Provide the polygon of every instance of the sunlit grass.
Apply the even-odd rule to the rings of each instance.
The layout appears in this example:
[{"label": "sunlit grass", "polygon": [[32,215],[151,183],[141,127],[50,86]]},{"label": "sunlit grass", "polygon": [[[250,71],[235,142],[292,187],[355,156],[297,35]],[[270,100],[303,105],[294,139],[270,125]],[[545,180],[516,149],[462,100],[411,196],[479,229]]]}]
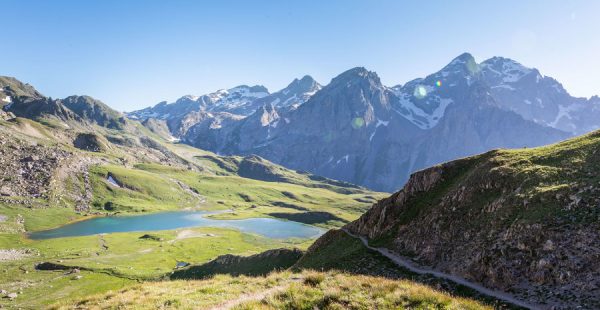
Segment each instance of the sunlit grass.
[{"label": "sunlit grass", "polygon": [[492,309],[487,306],[471,300],[454,297],[426,286],[403,280],[393,280],[377,277],[354,275],[336,272],[325,272],[305,271],[301,273],[284,272],[271,274],[266,277],[245,277],[217,276],[203,281],[179,281],[146,283],[121,290],[55,305],[52,309],[69,309],[76,305],[90,309],[118,308],[139,309],[152,309],[170,306],[183,309],[208,308],[225,304],[236,309]]}]

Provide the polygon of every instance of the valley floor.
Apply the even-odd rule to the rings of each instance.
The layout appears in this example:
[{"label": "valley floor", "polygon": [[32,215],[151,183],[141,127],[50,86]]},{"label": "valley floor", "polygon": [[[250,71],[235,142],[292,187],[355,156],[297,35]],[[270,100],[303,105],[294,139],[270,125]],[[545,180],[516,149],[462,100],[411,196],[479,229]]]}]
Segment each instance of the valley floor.
[{"label": "valley floor", "polygon": [[[260,236],[242,233],[236,230],[206,227],[200,228],[151,232],[151,238],[139,238],[147,233],[139,232],[123,233],[39,240],[29,240],[21,234],[0,234],[0,262],[0,288],[3,292],[0,302],[0,307],[10,308],[39,309],[60,300],[68,300],[130,286],[143,281],[155,281],[168,276],[175,268],[178,262],[185,262],[191,264],[203,264],[224,253],[230,253],[240,255],[249,255],[275,248],[290,248],[295,247],[306,248],[311,240],[282,240],[265,238]],[[42,262],[49,262],[65,266],[65,270],[36,270],[35,266]]]}]

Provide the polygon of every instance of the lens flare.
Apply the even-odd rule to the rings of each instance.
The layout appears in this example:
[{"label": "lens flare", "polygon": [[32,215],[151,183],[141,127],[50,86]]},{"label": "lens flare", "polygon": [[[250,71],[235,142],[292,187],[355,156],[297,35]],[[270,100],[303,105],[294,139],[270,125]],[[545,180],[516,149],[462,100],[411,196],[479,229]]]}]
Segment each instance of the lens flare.
[{"label": "lens flare", "polygon": [[439,80],[435,82],[435,84],[437,87],[441,87],[442,86],[442,82]]},{"label": "lens flare", "polygon": [[351,123],[352,127],[355,129],[361,128],[364,124],[365,123],[364,119],[360,117],[357,117],[353,119]]},{"label": "lens flare", "polygon": [[421,99],[427,96],[427,89],[422,85],[417,85],[415,88],[414,92],[414,96],[418,99]]}]

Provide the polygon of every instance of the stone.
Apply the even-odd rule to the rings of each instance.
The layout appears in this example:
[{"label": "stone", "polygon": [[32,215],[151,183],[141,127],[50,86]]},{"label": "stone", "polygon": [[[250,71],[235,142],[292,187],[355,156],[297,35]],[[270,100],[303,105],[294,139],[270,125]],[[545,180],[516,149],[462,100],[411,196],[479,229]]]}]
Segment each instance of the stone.
[{"label": "stone", "polygon": [[554,242],[553,244],[552,240],[548,240],[544,243],[543,248],[543,250],[546,251],[553,251],[555,249]]},{"label": "stone", "polygon": [[11,189],[7,186],[6,185],[1,187],[0,188],[0,196],[13,196],[14,194]]}]

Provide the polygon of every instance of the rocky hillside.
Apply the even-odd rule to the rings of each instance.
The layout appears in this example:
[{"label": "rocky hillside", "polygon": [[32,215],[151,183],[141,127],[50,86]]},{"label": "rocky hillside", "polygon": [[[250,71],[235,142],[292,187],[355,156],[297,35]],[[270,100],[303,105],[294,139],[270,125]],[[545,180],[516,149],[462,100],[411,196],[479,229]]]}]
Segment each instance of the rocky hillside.
[{"label": "rocky hillside", "polygon": [[[596,96],[589,99],[572,97],[555,79],[543,75],[536,69],[528,68],[510,59],[496,57],[477,63],[472,55],[466,53],[457,57],[439,71],[399,86],[389,87],[382,84],[376,73],[362,68],[351,69],[334,78],[328,85],[321,87],[308,77],[297,80],[281,91],[252,101],[243,96],[234,103],[225,104],[216,99],[207,104],[182,105],[192,99],[185,97],[173,104],[162,104],[153,108],[129,113],[132,118],[157,118],[166,120],[173,135],[188,144],[222,154],[257,155],[289,168],[302,170],[379,190],[394,191],[405,183],[412,172],[443,162],[499,148],[533,147],[556,142],[600,127],[600,101]],[[212,93],[209,98],[222,98]],[[203,101],[197,97],[194,102]],[[294,101],[289,98],[303,98]]]},{"label": "rocky hillside", "polygon": [[[487,287],[514,294],[519,299],[535,304],[557,305],[561,308],[598,308],[600,304],[599,242],[600,190],[600,130],[592,133],[554,145],[532,149],[498,150],[432,167],[413,174],[402,190],[376,204],[357,220],[344,227],[352,233],[367,237],[373,246],[384,247],[421,265],[479,283]],[[319,253],[319,245],[310,251]]]}]

